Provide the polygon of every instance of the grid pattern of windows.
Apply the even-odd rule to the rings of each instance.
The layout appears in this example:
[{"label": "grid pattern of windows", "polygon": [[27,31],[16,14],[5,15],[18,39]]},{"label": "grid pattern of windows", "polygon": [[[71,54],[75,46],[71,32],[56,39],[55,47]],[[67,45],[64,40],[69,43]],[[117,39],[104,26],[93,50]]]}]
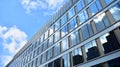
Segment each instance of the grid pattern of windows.
[{"label": "grid pattern of windows", "polygon": [[[8,67],[53,67],[73,67],[78,65],[79,67],[82,63],[83,66],[85,63],[89,63],[91,60],[93,61],[100,58],[113,53],[116,51],[119,51],[120,47],[120,35],[119,37],[120,31],[120,25],[117,25],[117,23],[120,23],[120,1],[108,0],[93,0],[95,1],[89,0],[69,0],[64,7],[61,8],[59,13],[55,14],[57,15],[54,20],[56,20],[41,34],[43,35],[39,35],[40,37],[34,41],[35,42],[29,44],[26,49],[15,58],[12,62],[8,64]],[[96,67],[103,66],[107,64],[109,66],[120,66],[120,65],[116,63],[120,63],[114,57],[113,60],[107,61],[103,63],[101,63],[97,65],[93,65],[90,67]],[[117,62],[113,64],[112,63],[113,61]],[[113,6],[109,6],[109,5],[113,4]],[[87,5],[87,9],[86,7]],[[62,10],[63,8],[63,12]]]}]

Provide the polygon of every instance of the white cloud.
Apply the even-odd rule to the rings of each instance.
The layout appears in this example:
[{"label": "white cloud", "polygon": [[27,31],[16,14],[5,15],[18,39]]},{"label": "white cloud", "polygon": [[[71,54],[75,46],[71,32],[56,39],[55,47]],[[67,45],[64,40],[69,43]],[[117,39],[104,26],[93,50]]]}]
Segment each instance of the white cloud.
[{"label": "white cloud", "polygon": [[[32,10],[43,9],[47,11],[43,13],[45,13],[45,15],[51,15],[51,13],[51,11],[53,15],[53,12],[57,12],[55,11],[57,10],[61,7],[62,3],[63,5],[66,0],[33,0],[35,1],[31,0],[22,0],[21,3],[22,5],[25,9],[27,13],[30,13]],[[50,12],[48,12],[49,10]]]},{"label": "white cloud", "polygon": [[[0,54],[0,56],[4,59],[0,59],[0,61],[3,61],[1,63],[4,65],[8,63],[9,62],[10,59],[11,61],[12,56],[16,54],[16,52],[17,52],[24,46],[27,41],[27,36],[25,32],[23,31],[22,31],[15,26],[14,26],[10,28],[8,28],[4,26],[0,26],[0,39],[4,42],[1,43],[3,47],[4,51],[6,51],[6,53],[5,54],[7,54],[9,55],[5,55],[4,54],[5,53],[1,53],[4,55],[1,56]],[[7,60],[8,62],[6,62]]]},{"label": "white cloud", "polygon": [[3,56],[0,56],[1,57],[0,61],[1,59],[1,64],[5,67],[5,65],[6,65],[12,60],[12,56],[8,56],[7,55]]}]

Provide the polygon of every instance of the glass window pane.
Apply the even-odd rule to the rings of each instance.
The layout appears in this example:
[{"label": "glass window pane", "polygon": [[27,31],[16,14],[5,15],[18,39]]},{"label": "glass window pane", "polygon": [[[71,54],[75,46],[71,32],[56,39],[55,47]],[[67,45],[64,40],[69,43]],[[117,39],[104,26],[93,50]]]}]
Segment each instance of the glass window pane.
[{"label": "glass window pane", "polygon": [[60,67],[60,58],[59,58],[55,60],[54,63],[54,67]]},{"label": "glass window pane", "polygon": [[74,66],[83,62],[83,58],[82,53],[80,48],[78,48],[72,51],[72,53],[73,65]]},{"label": "glass window pane", "polygon": [[76,4],[77,10],[78,13],[84,6],[84,2],[83,1],[79,1],[77,5]]},{"label": "glass window pane", "polygon": [[49,30],[49,35],[51,35],[52,34],[54,30],[54,26],[51,26]]},{"label": "glass window pane", "polygon": [[81,28],[81,29],[83,40],[88,38],[89,37],[93,35],[93,31],[90,23],[89,23],[85,25]]},{"label": "glass window pane", "polygon": [[57,21],[55,24],[55,31],[59,29],[60,27],[60,21]]},{"label": "glass window pane", "polygon": [[58,30],[55,34],[55,38],[54,36],[55,40],[54,42],[58,41],[60,38],[60,32]]},{"label": "glass window pane", "polygon": [[85,11],[83,11],[83,12],[79,14],[79,16],[80,24],[87,20],[88,18],[87,12]]},{"label": "glass window pane", "polygon": [[41,35],[41,42],[43,42],[43,39],[44,35]]},{"label": "glass window pane", "polygon": [[61,41],[61,45],[62,51],[64,51],[68,49],[69,47],[68,42],[68,38],[65,38],[65,39]]},{"label": "glass window pane", "polygon": [[117,39],[116,38],[116,37],[113,31],[109,32],[111,33],[107,33],[100,37],[101,45],[102,43],[104,53],[107,53],[115,50],[120,49],[120,45]]},{"label": "glass window pane", "polygon": [[107,5],[111,3],[111,2],[115,0],[104,0]]},{"label": "glass window pane", "polygon": [[38,67],[41,63],[41,56],[38,57],[38,63],[37,61],[38,66],[37,64]]},{"label": "glass window pane", "polygon": [[49,48],[48,53],[47,57],[48,56],[47,58],[48,60],[52,58],[52,49],[50,49]]},{"label": "glass window pane", "polygon": [[45,32],[45,36],[44,41],[47,37],[48,39],[48,31]]},{"label": "glass window pane", "polygon": [[87,0],[88,4],[89,3],[93,0]]},{"label": "glass window pane", "polygon": [[60,44],[58,42],[54,47],[54,56],[56,56],[60,54]]},{"label": "glass window pane", "polygon": [[42,58],[42,63],[46,62],[46,53],[43,53]]},{"label": "glass window pane", "polygon": [[61,26],[67,22],[67,18],[66,15],[64,15],[61,20]]},{"label": "glass window pane", "polygon": [[62,66],[65,67],[70,67],[70,58],[69,54],[67,54],[63,56],[62,59],[62,64],[63,62]]},{"label": "glass window pane", "polygon": [[48,64],[48,67],[53,67],[52,62]]},{"label": "glass window pane", "polygon": [[72,46],[77,45],[80,41],[78,33],[78,31],[77,31],[73,33],[72,33],[70,37],[71,39],[71,44]]},{"label": "glass window pane", "polygon": [[[101,6],[99,1],[98,0],[95,2],[89,7],[92,14],[92,15],[96,14],[99,10],[101,10],[102,7]],[[94,9],[93,10],[93,8],[94,8]]]},{"label": "glass window pane", "polygon": [[73,8],[69,10],[68,13],[68,17],[69,19],[73,17],[75,14],[74,8]]},{"label": "glass window pane", "polygon": [[61,33],[62,37],[66,35],[68,32],[68,30],[67,25],[63,27],[61,31]]},{"label": "glass window pane", "polygon": [[104,28],[109,26],[110,24],[105,14],[106,13],[101,13],[97,15],[96,16],[93,20],[94,20],[94,21],[98,32],[104,29]]},{"label": "glass window pane", "polygon": [[48,47],[50,47],[53,43],[53,36],[50,36],[49,41]]},{"label": "glass window pane", "polygon": [[46,50],[48,46],[47,45],[47,40],[46,40],[43,45],[43,50]]},{"label": "glass window pane", "polygon": [[115,20],[116,21],[120,20],[120,2],[118,3],[111,8],[110,11]]},{"label": "glass window pane", "polygon": [[71,31],[76,27],[77,27],[76,19],[72,19],[74,20],[70,21],[69,25],[70,27],[70,31]]},{"label": "glass window pane", "polygon": [[87,57],[86,55],[87,59],[88,60],[89,60],[99,56],[99,53],[95,40],[90,42],[86,44],[85,45],[85,49],[86,53]]}]

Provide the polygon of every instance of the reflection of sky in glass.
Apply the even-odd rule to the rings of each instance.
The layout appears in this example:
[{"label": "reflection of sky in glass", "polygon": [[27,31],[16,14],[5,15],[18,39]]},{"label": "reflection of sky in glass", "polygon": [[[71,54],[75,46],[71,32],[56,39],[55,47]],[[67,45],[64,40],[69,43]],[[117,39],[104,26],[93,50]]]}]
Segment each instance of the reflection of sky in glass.
[{"label": "reflection of sky in glass", "polygon": [[120,18],[120,3],[118,3],[110,9],[110,11],[116,21],[118,21]]},{"label": "reflection of sky in glass", "polygon": [[70,31],[74,29],[76,27],[77,27],[76,19],[72,19],[74,20],[70,21]]},{"label": "reflection of sky in glass", "polygon": [[96,44],[95,40],[94,40],[86,44],[85,45],[85,51],[88,52],[88,49],[92,47],[96,46]]},{"label": "reflection of sky in glass", "polygon": [[78,48],[72,51],[73,56],[74,55],[79,55],[77,54],[82,55],[81,49],[79,48]]},{"label": "reflection of sky in glass", "polygon": [[67,54],[62,57],[62,58],[64,62],[63,65],[63,67],[70,67],[70,59],[69,54]]},{"label": "reflection of sky in glass", "polygon": [[49,34],[51,35],[52,34],[54,29],[53,30],[53,26],[51,27],[50,28]]},{"label": "reflection of sky in glass", "polygon": [[83,11],[83,12],[79,14],[79,18],[81,24],[82,23],[88,19],[88,16],[86,11]]},{"label": "reflection of sky in glass", "polygon": [[108,33],[104,34],[104,35],[100,37],[100,40],[102,44],[107,42],[107,41],[106,37],[110,35],[111,34]]},{"label": "reflection of sky in glass", "polygon": [[45,40],[48,36],[48,31],[46,31],[45,34]]},{"label": "reflection of sky in glass", "polygon": [[106,4],[109,4],[113,1],[115,0],[104,0]]},{"label": "reflection of sky in glass", "polygon": [[78,32],[75,32],[71,34],[71,38],[72,46],[77,44],[78,42],[79,44],[79,39]]},{"label": "reflection of sky in glass", "polygon": [[65,38],[62,42],[61,44],[62,50],[63,51],[67,50],[69,48],[68,43],[68,38]]},{"label": "reflection of sky in glass", "polygon": [[69,19],[75,15],[75,13],[74,8],[73,8],[69,10],[68,13]]},{"label": "reflection of sky in glass", "polygon": [[62,37],[68,33],[68,31],[67,26],[64,26],[61,31]]},{"label": "reflection of sky in glass", "polygon": [[54,47],[54,56],[58,55],[59,53],[60,55],[60,44],[58,42]]},{"label": "reflection of sky in glass", "polygon": [[60,22],[59,21],[55,23],[55,30],[58,30],[60,27]]},{"label": "reflection of sky in glass", "polygon": [[59,40],[60,36],[60,32],[58,30],[55,34],[55,42]]},{"label": "reflection of sky in glass", "polygon": [[61,25],[63,25],[66,21],[67,23],[67,20],[66,15],[64,15],[61,20]]}]

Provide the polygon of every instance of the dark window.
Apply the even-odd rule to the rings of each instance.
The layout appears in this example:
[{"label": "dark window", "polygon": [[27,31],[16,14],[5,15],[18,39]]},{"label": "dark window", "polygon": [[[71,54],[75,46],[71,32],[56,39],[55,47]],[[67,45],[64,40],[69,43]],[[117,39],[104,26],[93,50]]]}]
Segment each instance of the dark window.
[{"label": "dark window", "polygon": [[48,64],[48,67],[53,67],[52,62]]},{"label": "dark window", "polygon": [[73,65],[74,66],[83,62],[83,58],[82,53],[80,48],[78,48],[72,51],[72,53]]},{"label": "dark window", "polygon": [[60,58],[59,58],[55,60],[54,63],[54,67],[60,67]]},{"label": "dark window", "polygon": [[99,56],[99,53],[95,40],[94,40],[90,42],[86,44],[85,43],[85,48],[87,60],[89,60],[95,58]]},{"label": "dark window", "polygon": [[107,53],[115,50],[120,49],[120,45],[113,31],[109,32],[111,33],[107,33],[100,37],[100,40],[103,47],[104,53]]},{"label": "dark window", "polygon": [[102,63],[99,64],[91,66],[92,67],[104,67]]}]

